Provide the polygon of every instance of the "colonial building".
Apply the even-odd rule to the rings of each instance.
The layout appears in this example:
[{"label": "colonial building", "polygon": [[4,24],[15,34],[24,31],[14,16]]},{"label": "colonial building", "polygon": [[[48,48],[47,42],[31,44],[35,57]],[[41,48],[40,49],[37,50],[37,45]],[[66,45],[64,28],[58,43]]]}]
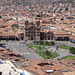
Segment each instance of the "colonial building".
[{"label": "colonial building", "polygon": [[40,21],[38,20],[35,21],[35,23],[31,22],[30,23],[27,19],[25,22],[25,40],[40,40]]},{"label": "colonial building", "polygon": [[40,34],[40,40],[53,40],[54,38],[53,39],[53,34],[52,31],[54,30],[46,30],[42,31],[41,29]]},{"label": "colonial building", "polygon": [[58,30],[54,29],[52,29],[48,26],[50,25],[42,25],[39,20],[34,21],[30,22],[27,20],[26,19],[25,24],[21,25],[19,25],[19,30],[17,34],[18,34],[19,41],[20,40],[52,40],[63,41],[67,40],[65,41],[69,41],[69,38],[72,34],[62,30],[56,29]]}]

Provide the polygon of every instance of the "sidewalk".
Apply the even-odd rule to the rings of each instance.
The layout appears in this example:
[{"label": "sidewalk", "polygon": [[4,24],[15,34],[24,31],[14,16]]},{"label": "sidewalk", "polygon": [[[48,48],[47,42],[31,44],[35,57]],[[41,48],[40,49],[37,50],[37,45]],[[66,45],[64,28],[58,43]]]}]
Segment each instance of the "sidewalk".
[{"label": "sidewalk", "polygon": [[[10,75],[9,73],[11,72],[11,75],[15,75],[20,75],[21,72],[23,72],[23,70],[17,68],[13,65],[14,64],[9,61],[10,60],[5,61],[1,60],[1,62],[4,64],[0,64],[0,70],[3,74],[1,75]],[[31,74],[25,70],[24,73],[27,75],[33,75]]]}]

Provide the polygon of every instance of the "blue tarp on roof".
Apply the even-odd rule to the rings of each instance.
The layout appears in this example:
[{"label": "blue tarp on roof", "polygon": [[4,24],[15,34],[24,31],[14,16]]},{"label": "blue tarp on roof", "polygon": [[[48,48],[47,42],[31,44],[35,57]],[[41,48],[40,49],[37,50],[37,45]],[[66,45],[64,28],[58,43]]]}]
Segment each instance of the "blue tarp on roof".
[{"label": "blue tarp on roof", "polygon": [[69,40],[72,41],[72,39]]},{"label": "blue tarp on roof", "polygon": [[75,42],[75,40],[72,40],[72,42]]},{"label": "blue tarp on roof", "polygon": [[69,39],[70,41],[75,42],[75,40],[71,39]]}]

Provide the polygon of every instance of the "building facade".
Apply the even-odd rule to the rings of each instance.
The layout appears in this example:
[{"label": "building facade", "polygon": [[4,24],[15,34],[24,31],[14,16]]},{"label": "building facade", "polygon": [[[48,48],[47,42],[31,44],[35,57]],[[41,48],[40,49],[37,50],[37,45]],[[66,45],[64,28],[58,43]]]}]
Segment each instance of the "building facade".
[{"label": "building facade", "polygon": [[[69,37],[73,34],[71,34],[65,31],[61,30],[54,30],[48,29],[42,30],[42,26],[39,20],[37,20],[34,22],[29,22],[28,20],[25,21],[25,25],[22,26],[21,24],[19,35],[21,36],[18,36],[19,40],[51,40],[64,41],[69,41]],[[24,26],[24,27],[23,28],[23,26]]]},{"label": "building facade", "polygon": [[38,19],[35,23],[35,24],[32,22],[29,23],[28,19],[26,22],[25,20],[25,40],[40,40],[40,21]]}]

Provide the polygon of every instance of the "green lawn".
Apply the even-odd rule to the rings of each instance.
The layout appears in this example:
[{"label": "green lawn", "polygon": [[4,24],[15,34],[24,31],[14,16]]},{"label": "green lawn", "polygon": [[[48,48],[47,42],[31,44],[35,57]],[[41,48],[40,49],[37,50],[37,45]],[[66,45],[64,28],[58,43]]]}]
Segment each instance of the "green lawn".
[{"label": "green lawn", "polygon": [[49,59],[54,58],[58,56],[58,54],[50,52],[51,54],[51,56],[45,54],[45,51],[39,51],[35,52],[37,53],[45,59]]},{"label": "green lawn", "polygon": [[75,56],[67,56],[62,58],[59,60],[66,59],[70,59],[75,58]]},{"label": "green lawn", "polygon": [[62,45],[58,45],[59,48],[66,49],[70,49],[71,47],[63,44]]},{"label": "green lawn", "polygon": [[38,50],[43,50],[45,48],[41,46],[31,45],[26,45],[31,48],[36,48]]}]

